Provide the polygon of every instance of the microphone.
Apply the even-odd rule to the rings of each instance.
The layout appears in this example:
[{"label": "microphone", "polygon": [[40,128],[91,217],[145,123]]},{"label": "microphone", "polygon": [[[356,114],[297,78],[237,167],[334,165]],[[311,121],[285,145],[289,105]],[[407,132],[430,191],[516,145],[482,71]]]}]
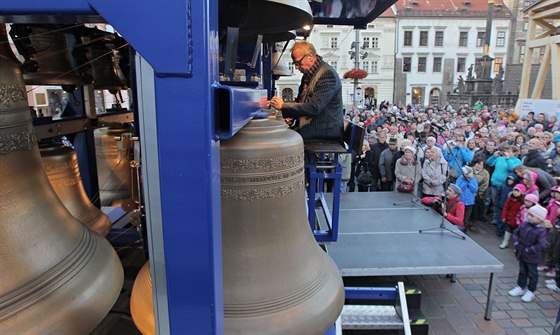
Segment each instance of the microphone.
[{"label": "microphone", "polygon": [[433,123],[431,125],[436,128],[438,128],[441,132],[442,130],[446,130],[448,129],[444,126],[439,124]]}]

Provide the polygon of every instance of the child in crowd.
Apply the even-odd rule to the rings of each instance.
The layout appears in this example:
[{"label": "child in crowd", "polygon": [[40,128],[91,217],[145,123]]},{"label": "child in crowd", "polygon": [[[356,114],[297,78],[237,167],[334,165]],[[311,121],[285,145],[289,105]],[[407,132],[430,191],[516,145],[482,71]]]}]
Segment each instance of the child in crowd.
[{"label": "child in crowd", "polygon": [[506,182],[501,186],[497,200],[499,200],[495,206],[498,211],[499,211],[500,215],[500,220],[498,220],[496,228],[496,235],[501,237],[505,234],[506,228],[506,224],[501,220],[503,208],[506,202],[516,183],[517,176],[513,173],[510,173],[506,178]]},{"label": "child in crowd", "polygon": [[519,262],[519,270],[517,282],[517,286],[507,293],[511,296],[521,296],[522,302],[530,302],[534,300],[538,281],[538,276],[537,265],[542,259],[541,254],[545,247],[546,243],[546,231],[542,224],[546,217],[547,213],[545,208],[537,204],[528,209],[527,221],[524,221],[515,232],[513,236],[516,257]]},{"label": "child in crowd", "polygon": [[551,190],[551,198],[546,208],[548,213],[546,218],[544,222],[544,226],[548,229],[547,238],[547,243],[545,251],[545,262],[546,268],[544,269],[547,277],[556,277],[556,271],[555,267],[556,259],[554,256],[554,251],[557,247],[558,242],[558,234],[557,229],[552,228],[552,226],[556,221],[557,216],[560,205],[560,188],[557,186],[553,186]]},{"label": "child in crowd", "polygon": [[528,209],[536,205],[537,204],[539,199],[537,195],[531,194],[526,194],[524,198],[524,201],[523,206],[521,206],[518,214],[516,218],[516,224],[518,228],[521,224],[521,223],[527,220],[527,217]]},{"label": "child in crowd", "polygon": [[464,166],[462,169],[462,174],[456,179],[456,184],[461,190],[460,200],[465,204],[464,225],[465,231],[468,229],[472,231],[473,227],[471,223],[472,219],[473,208],[475,203],[475,195],[478,190],[478,182],[474,176],[474,172],[472,168],[468,166]]},{"label": "child in crowd", "polygon": [[523,184],[516,184],[507,199],[502,211],[502,219],[505,224],[505,232],[503,240],[499,247],[501,249],[507,248],[509,244],[509,241],[513,233],[518,226],[516,218],[520,210],[523,205],[526,188]]}]

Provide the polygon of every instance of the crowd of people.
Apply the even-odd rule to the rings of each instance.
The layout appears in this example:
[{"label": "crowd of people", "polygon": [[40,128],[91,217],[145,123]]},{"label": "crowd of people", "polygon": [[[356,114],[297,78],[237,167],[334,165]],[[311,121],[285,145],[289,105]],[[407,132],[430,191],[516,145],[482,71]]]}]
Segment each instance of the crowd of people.
[{"label": "crowd of people", "polygon": [[560,271],[555,270],[560,262],[560,221],[556,221],[560,202],[560,189],[557,185],[560,178],[560,128],[555,116],[547,117],[546,113],[529,113],[521,117],[510,107],[486,106],[479,102],[472,106],[465,105],[457,108],[447,105],[441,108],[399,107],[383,102],[372,110],[350,110],[345,113],[346,121],[363,126],[366,134],[361,152],[344,158],[347,163],[343,170],[343,192],[365,192],[388,191],[410,193],[422,199],[422,203],[433,207],[464,232],[476,232],[482,223],[494,225],[496,234],[502,238],[499,248],[509,248],[511,238],[520,265],[517,286],[508,293],[513,296],[520,296],[523,302],[533,301],[539,271],[546,271],[548,289],[560,292]]}]

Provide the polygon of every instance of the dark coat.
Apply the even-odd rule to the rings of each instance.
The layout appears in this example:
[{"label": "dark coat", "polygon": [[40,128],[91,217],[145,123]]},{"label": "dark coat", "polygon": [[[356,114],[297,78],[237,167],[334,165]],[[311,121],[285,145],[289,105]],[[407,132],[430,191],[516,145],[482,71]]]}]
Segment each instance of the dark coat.
[{"label": "dark coat", "polygon": [[379,169],[379,162],[381,154],[384,150],[388,148],[388,144],[386,142],[382,144],[378,142],[371,146],[372,157],[373,161],[373,170],[371,171],[373,176],[377,176],[378,177],[380,176]]},{"label": "dark coat", "polygon": [[283,117],[297,119],[301,117],[311,117],[310,123],[299,128],[298,131],[302,137],[305,143],[321,142],[326,140],[338,142],[342,144],[343,128],[343,112],[342,89],[341,83],[338,75],[334,69],[324,61],[306,85],[303,80],[300,85],[298,95],[296,102],[284,102],[282,109],[282,113]]},{"label": "dark coat", "polygon": [[513,234],[513,238],[515,249],[515,254],[517,259],[525,261],[527,263],[538,263],[542,261],[542,257],[541,255],[546,246],[546,230],[542,225],[529,222],[525,220]]},{"label": "dark coat", "polygon": [[523,163],[525,166],[530,167],[538,168],[544,170],[546,170],[547,166],[546,160],[544,156],[542,155],[541,154],[539,150],[533,149],[534,150],[529,150],[529,152],[524,156]]}]

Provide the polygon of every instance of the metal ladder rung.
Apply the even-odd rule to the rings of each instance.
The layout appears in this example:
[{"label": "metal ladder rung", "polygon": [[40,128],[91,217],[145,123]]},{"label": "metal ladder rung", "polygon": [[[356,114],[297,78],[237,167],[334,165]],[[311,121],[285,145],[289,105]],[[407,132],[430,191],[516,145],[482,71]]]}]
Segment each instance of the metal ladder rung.
[{"label": "metal ladder rung", "polygon": [[404,325],[394,306],[382,305],[344,305],[341,316],[342,329],[403,329]]}]

